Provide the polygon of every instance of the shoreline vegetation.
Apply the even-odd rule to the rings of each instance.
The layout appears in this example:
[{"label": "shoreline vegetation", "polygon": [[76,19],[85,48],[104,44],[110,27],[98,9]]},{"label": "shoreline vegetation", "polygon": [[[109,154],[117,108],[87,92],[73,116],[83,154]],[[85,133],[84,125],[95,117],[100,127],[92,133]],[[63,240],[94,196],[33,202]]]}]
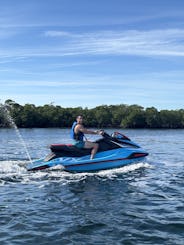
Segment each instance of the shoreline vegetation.
[{"label": "shoreline vegetation", "polygon": [[5,101],[5,104],[0,106],[0,128],[6,128],[10,126],[6,117],[5,109],[4,111],[2,107],[6,107],[18,128],[45,128],[54,127],[67,128],[71,126],[77,115],[83,115],[85,120],[85,125],[90,128],[90,127],[101,128],[142,128],[155,129],[184,129],[184,109],[174,110],[161,110],[159,111],[154,107],[145,108],[141,106],[137,105],[128,105],[124,104],[114,105],[101,105],[91,109],[79,107],[71,108],[64,108],[58,105],[48,104],[41,106],[36,106],[33,104],[29,104],[21,105],[10,99]]}]

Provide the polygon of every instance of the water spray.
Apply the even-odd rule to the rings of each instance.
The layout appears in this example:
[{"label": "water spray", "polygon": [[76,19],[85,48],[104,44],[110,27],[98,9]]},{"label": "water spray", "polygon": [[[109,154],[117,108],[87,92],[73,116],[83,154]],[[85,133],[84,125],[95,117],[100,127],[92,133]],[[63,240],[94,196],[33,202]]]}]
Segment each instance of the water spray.
[{"label": "water spray", "polygon": [[30,162],[32,163],[32,160],[28,151],[27,147],[23,138],[18,128],[11,115],[10,114],[8,107],[11,105],[9,105],[0,103],[0,109],[3,113],[6,118],[7,122],[8,122],[10,127],[14,128],[17,135],[22,145],[25,150],[27,156]]}]

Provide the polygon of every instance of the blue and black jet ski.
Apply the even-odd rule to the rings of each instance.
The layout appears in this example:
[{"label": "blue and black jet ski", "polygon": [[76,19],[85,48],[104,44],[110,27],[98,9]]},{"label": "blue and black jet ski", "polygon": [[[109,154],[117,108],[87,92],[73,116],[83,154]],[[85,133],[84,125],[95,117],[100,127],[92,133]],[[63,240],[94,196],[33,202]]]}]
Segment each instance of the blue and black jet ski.
[{"label": "blue and black jet ski", "polygon": [[73,145],[63,144],[53,144],[50,146],[51,152],[49,155],[44,158],[35,161],[27,165],[27,171],[34,171],[41,170],[54,167],[58,165],[62,166],[65,171],[74,172],[85,172],[96,171],[115,168],[121,167],[125,165],[140,162],[144,160],[148,153],[144,150],[137,144],[132,141],[126,136],[118,132],[114,132],[111,136],[104,132],[103,137],[96,141],[99,145],[98,153],[97,152],[94,159],[90,159],[91,149],[79,149]]}]

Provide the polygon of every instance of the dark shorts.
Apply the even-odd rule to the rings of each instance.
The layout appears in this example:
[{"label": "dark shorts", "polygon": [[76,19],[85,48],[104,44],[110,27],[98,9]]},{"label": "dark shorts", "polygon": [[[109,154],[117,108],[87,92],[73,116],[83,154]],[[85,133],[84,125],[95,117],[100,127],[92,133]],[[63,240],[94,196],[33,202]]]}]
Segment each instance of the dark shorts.
[{"label": "dark shorts", "polygon": [[83,141],[77,141],[73,144],[78,148],[84,148],[85,142]]}]

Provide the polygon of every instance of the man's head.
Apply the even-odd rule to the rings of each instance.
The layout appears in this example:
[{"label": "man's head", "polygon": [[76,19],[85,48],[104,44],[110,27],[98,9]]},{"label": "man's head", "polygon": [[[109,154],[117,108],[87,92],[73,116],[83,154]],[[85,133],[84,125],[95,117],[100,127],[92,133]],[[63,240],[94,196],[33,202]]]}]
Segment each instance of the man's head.
[{"label": "man's head", "polygon": [[79,117],[78,115],[76,119],[77,123],[82,124],[83,118],[80,114]]}]

